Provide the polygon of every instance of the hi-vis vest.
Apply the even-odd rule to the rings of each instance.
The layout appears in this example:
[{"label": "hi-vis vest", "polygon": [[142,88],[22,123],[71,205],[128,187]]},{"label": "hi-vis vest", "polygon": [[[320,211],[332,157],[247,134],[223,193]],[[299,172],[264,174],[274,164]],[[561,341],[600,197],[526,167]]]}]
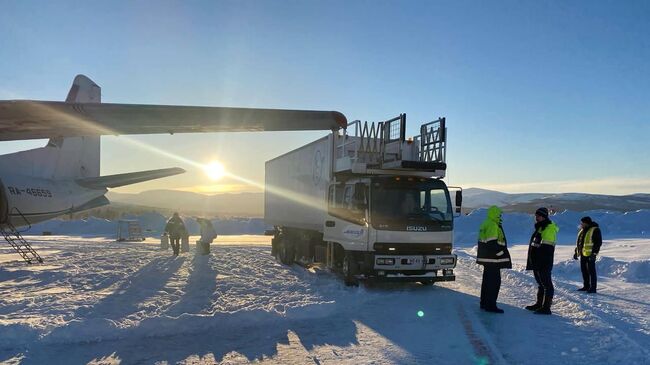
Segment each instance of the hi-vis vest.
[{"label": "hi-vis vest", "polygon": [[546,244],[551,246],[555,246],[557,237],[557,233],[559,229],[555,223],[551,223],[542,230],[538,228],[537,232],[541,234],[541,240],[539,244],[534,243],[536,242],[531,242],[531,246],[536,247],[540,247],[541,244]]},{"label": "hi-vis vest", "polygon": [[[477,256],[477,263],[510,263],[511,259],[509,253],[507,254],[505,235],[501,227],[495,222],[487,218],[480,227],[478,243],[479,249]],[[489,243],[496,241],[496,246],[490,246]]]},{"label": "hi-vis vest", "polygon": [[[596,227],[590,227],[585,234],[583,242],[582,251],[582,256],[588,257],[592,254],[593,242],[592,237]],[[580,235],[582,234],[583,230],[584,229],[581,229],[578,234],[578,245],[579,243]]]},{"label": "hi-vis vest", "polygon": [[504,246],[506,245],[505,236],[502,229],[495,223],[490,222],[487,224],[483,224],[479,232],[479,243],[486,243],[491,241],[496,240],[498,245]]}]

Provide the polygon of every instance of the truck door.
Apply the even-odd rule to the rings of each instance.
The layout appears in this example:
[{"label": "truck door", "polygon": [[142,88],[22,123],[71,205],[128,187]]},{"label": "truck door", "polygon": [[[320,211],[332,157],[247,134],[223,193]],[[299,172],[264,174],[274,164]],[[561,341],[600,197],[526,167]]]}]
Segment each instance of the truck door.
[{"label": "truck door", "polygon": [[330,184],[328,196],[328,212],[324,227],[324,240],[341,244],[345,250],[352,251],[367,251],[369,235],[368,233],[367,212],[367,205],[360,192],[363,184],[340,184]]}]

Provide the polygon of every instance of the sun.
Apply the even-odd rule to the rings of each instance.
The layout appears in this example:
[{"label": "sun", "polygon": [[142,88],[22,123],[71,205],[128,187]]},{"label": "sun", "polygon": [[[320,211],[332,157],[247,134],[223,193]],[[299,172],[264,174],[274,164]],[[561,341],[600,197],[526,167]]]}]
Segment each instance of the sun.
[{"label": "sun", "polygon": [[224,165],[217,161],[213,161],[204,166],[204,171],[211,180],[215,181],[219,180],[225,176],[225,170]]}]

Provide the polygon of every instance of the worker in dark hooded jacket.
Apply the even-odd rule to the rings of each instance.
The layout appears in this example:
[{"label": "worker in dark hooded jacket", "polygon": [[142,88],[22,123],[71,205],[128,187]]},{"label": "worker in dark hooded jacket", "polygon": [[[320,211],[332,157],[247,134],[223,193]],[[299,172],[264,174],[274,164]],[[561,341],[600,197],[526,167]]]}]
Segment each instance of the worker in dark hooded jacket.
[{"label": "worker in dark hooded jacket", "polygon": [[576,261],[580,257],[580,264],[583,280],[583,287],[577,291],[585,291],[589,293],[596,293],[597,286],[596,259],[602,244],[602,235],[598,224],[588,216],[581,218],[580,229],[577,239],[576,249],[573,257]]},{"label": "worker in dark hooded jacket", "polygon": [[480,308],[486,311],[494,313],[504,313],[502,309],[498,308],[496,304],[501,284],[501,275],[500,270],[504,268],[508,269],[512,268],[511,258],[507,246],[507,241],[502,226],[502,213],[501,209],[495,206],[491,206],[487,212],[487,217],[481,225],[479,230],[477,260],[477,263],[484,266],[480,298]]},{"label": "worker in dark hooded jacket", "polygon": [[174,256],[178,256],[180,249],[180,243],[181,237],[187,235],[187,230],[185,226],[183,221],[176,211],[168,221],[165,227],[165,232],[169,235],[170,239],[170,244],[172,247]]},{"label": "worker in dark hooded jacket", "polygon": [[551,314],[550,308],[554,294],[554,289],[551,276],[554,258],[554,251],[559,227],[549,219],[549,213],[547,208],[541,207],[535,211],[535,229],[530,240],[526,270],[532,270],[536,281],[538,285],[537,300],[535,304],[524,307],[532,311],[536,314]]}]

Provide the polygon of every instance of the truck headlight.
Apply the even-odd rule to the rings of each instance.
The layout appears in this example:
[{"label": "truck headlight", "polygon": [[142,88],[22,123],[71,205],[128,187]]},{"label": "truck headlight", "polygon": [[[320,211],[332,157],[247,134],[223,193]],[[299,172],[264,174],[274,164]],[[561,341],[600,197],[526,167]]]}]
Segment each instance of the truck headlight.
[{"label": "truck headlight", "polygon": [[380,258],[376,259],[376,264],[379,265],[394,265],[395,261],[395,259],[393,258]]},{"label": "truck headlight", "polygon": [[443,265],[449,265],[454,264],[454,258],[441,258],[440,260],[440,264]]}]

